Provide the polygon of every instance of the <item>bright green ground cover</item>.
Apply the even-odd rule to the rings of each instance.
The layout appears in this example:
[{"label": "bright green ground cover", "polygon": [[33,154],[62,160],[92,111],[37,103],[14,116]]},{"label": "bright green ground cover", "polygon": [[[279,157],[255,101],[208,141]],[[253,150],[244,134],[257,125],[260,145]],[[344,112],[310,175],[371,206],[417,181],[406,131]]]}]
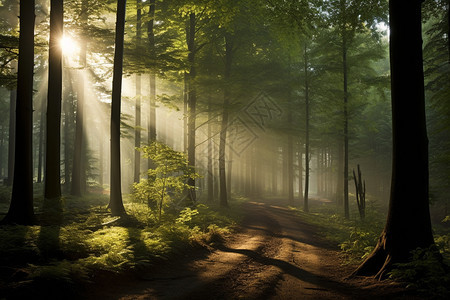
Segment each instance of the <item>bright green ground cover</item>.
[{"label": "bright green ground cover", "polygon": [[109,199],[103,195],[92,195],[81,198],[64,198],[62,210],[46,208],[47,214],[41,211],[42,204],[38,199],[36,212],[41,224],[59,224],[54,222],[55,218],[60,220],[59,225],[33,226],[0,226],[0,291],[16,290],[29,287],[46,286],[46,282],[57,288],[75,291],[80,285],[90,282],[95,274],[108,272],[118,274],[137,271],[176,257],[178,254],[188,252],[205,245],[217,242],[230,232],[240,218],[239,208],[242,201],[233,200],[229,209],[222,209],[214,205],[198,204],[188,208],[176,208],[166,209],[162,219],[158,220],[157,213],[144,204],[125,199],[125,207],[128,213],[128,217],[120,219],[110,217],[106,208]]}]

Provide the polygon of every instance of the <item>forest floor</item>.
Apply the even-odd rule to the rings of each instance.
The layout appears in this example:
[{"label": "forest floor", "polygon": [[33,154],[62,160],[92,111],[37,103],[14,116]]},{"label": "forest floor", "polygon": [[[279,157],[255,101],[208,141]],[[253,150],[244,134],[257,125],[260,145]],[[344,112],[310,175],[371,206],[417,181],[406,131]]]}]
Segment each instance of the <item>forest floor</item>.
[{"label": "forest floor", "polygon": [[270,203],[250,202],[243,205],[245,216],[237,231],[223,242],[212,246],[207,250],[197,250],[173,261],[153,267],[137,276],[123,276],[113,279],[106,277],[92,285],[85,291],[86,299],[384,299],[423,299],[400,285],[389,280],[380,282],[369,278],[348,278],[355,266],[346,262],[336,245],[324,239],[320,234],[318,228],[303,221],[281,201],[271,201]]}]

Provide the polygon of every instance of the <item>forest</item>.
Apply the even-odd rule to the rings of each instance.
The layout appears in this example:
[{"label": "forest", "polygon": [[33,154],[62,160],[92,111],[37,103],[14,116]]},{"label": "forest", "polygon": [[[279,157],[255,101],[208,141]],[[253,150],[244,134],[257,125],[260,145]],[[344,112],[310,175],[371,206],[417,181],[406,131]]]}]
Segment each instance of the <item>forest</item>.
[{"label": "forest", "polygon": [[450,0],[118,0],[0,0],[0,299],[262,299],[450,299]]}]

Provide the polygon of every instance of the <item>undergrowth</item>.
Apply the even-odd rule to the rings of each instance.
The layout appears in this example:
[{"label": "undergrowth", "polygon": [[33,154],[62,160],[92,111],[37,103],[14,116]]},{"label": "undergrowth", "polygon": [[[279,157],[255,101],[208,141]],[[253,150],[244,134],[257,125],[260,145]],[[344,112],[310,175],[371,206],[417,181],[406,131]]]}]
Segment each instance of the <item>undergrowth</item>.
[{"label": "undergrowth", "polygon": [[[232,209],[224,210],[213,205],[197,204],[190,207],[168,211],[158,222],[157,213],[144,204],[130,201],[124,202],[129,216],[121,219],[112,219],[106,209],[108,199],[101,195],[93,195],[81,198],[65,198],[63,202],[61,221],[59,225],[21,226],[0,226],[0,278],[5,284],[0,284],[0,289],[7,293],[9,289],[24,289],[23,285],[36,289],[46,283],[53,284],[57,283],[59,288],[73,290],[82,283],[87,283],[95,278],[95,274],[104,272],[117,274],[142,270],[150,266],[175,258],[180,254],[192,249],[218,242],[229,233],[239,218],[238,205],[231,205]],[[37,215],[41,218],[40,222],[44,224],[46,215],[38,211]]]},{"label": "undergrowth", "polygon": [[[355,215],[348,220],[343,217],[341,213],[336,213],[337,208],[334,204],[328,203],[312,205],[309,213],[305,213],[296,208],[292,208],[302,219],[319,227],[324,237],[339,246],[346,259],[346,263],[358,264],[371,253],[384,227],[386,218],[377,204],[368,202],[371,207],[367,211],[366,218],[363,222]],[[397,281],[405,282],[407,286],[425,294],[431,298],[442,299],[450,299],[450,293],[449,288],[450,284],[450,233],[448,227],[450,217],[446,217],[440,224],[433,224],[435,246],[429,249],[417,249],[411,253],[411,258],[410,262],[396,265],[390,274],[390,278]]]}]

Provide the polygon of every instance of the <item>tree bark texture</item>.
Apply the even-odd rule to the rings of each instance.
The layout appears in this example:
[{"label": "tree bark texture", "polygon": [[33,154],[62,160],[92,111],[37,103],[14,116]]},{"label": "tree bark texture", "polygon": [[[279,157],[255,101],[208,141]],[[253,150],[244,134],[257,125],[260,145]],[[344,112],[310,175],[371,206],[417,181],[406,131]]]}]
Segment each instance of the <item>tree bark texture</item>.
[{"label": "tree bark texture", "polygon": [[16,123],[16,137],[13,186],[10,207],[2,223],[12,223],[26,225],[30,225],[34,223],[33,193],[33,166],[32,161],[33,101],[33,80],[34,58],[34,36],[35,14],[35,0],[20,1],[20,26],[19,49],[18,75],[17,84]]},{"label": "tree bark texture", "polygon": [[231,93],[231,89],[230,82],[232,61],[233,49],[233,44],[230,36],[227,34],[225,37],[225,65],[224,78],[225,82],[224,91],[224,96],[222,118],[219,147],[219,170],[220,192],[220,204],[223,208],[228,206],[228,201],[226,175],[226,152],[227,134],[227,130],[229,119],[229,109]]},{"label": "tree bark texture", "polygon": [[[154,69],[151,68],[149,78],[150,92],[149,99],[149,110],[148,133],[148,145],[156,141],[157,134],[156,133],[156,74]],[[156,4],[156,0],[150,0],[149,16],[149,20],[147,24],[147,30],[150,52],[152,57],[156,62],[155,36],[154,29],[155,20]],[[153,161],[149,158],[147,162],[148,164],[148,169],[154,168]]]},{"label": "tree bark texture", "polygon": [[428,191],[428,142],[426,126],[421,27],[421,0],[389,0],[390,26],[391,96],[392,103],[393,141],[393,157],[391,191],[388,216],[386,225],[373,252],[359,267],[354,274],[359,275],[372,275],[382,279],[395,263],[408,261],[411,255],[411,251],[417,248],[427,248],[434,244],[430,220]]},{"label": "tree bark texture", "polygon": [[309,90],[308,67],[308,54],[306,45],[305,44],[304,53],[304,70],[305,78],[304,82],[305,88],[305,112],[306,110],[305,117],[305,172],[304,197],[303,201],[304,205],[304,211],[307,212],[309,211],[309,190],[310,168],[310,136],[309,138],[310,132],[310,107]]},{"label": "tree bark texture", "polygon": [[[134,182],[137,183],[140,181],[140,166],[141,160],[140,151],[136,149],[141,147],[141,96],[142,92],[141,87],[141,74],[137,73],[136,76],[136,91],[135,120],[135,136],[134,167]],[[136,9],[137,13],[136,22],[136,41],[137,51],[136,55],[139,55],[140,48],[142,35],[142,26],[141,21],[142,17],[141,6],[141,0],[136,0]]]},{"label": "tree bark texture", "polygon": [[[196,130],[196,104],[197,100],[195,79],[196,77],[195,56],[196,52],[195,36],[196,32],[196,16],[194,12],[189,15],[189,23],[186,30],[187,43],[189,52],[188,55],[189,68],[188,87],[188,119],[187,123],[188,129],[188,164],[195,169],[195,152],[196,148],[195,144]],[[190,204],[195,203],[196,199],[195,186],[195,178],[188,178],[188,184],[191,188],[188,199]]]},{"label": "tree bark texture", "polygon": [[61,110],[62,88],[62,49],[60,43],[63,36],[63,0],[51,0],[50,5],[50,30],[49,53],[48,76],[47,121],[46,132],[47,136],[46,141],[47,145],[46,150],[45,189],[45,199],[51,199],[59,198],[61,194],[60,161],[61,141]]},{"label": "tree bark texture", "polygon": [[124,27],[125,25],[126,0],[118,0],[117,5],[117,14],[115,38],[115,43],[114,64],[112,90],[111,117],[111,164],[110,189],[111,189],[109,207],[111,211],[112,215],[118,216],[126,214],[123,204],[121,186],[121,166],[120,143],[120,127],[121,105],[122,74],[123,66]]}]

